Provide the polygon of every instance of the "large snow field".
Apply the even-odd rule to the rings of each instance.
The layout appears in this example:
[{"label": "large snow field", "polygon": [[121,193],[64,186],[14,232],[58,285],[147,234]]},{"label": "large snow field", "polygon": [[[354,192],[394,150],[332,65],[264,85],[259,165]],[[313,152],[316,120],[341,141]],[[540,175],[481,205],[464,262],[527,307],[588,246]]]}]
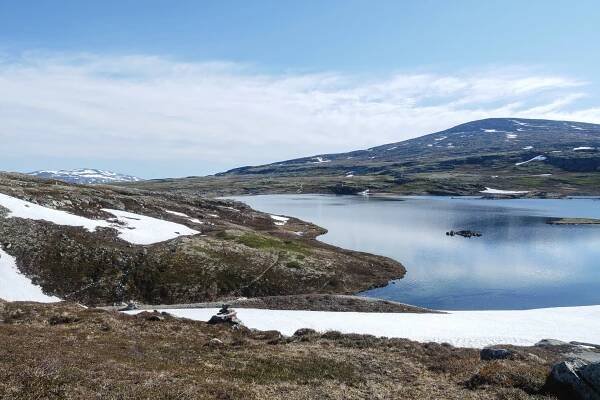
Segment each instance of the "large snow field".
[{"label": "large snow field", "polygon": [[102,209],[116,217],[116,221],[97,220],[79,216],[63,211],[53,209],[19,199],[0,193],[0,205],[9,210],[8,218],[20,218],[47,221],[59,225],[82,227],[92,232],[101,227],[110,227],[117,230],[120,238],[133,244],[145,245],[152,244],[172,239],[181,236],[198,234],[199,232],[181,224],[119,210]]},{"label": "large snow field", "polygon": [[[247,327],[262,330],[277,330],[286,335],[291,335],[300,328],[311,328],[321,332],[333,330],[347,333],[368,334],[383,337],[406,338],[421,342],[449,343],[458,347],[470,347],[481,348],[486,346],[499,344],[532,345],[545,338],[551,338],[566,341],[579,341],[589,343],[600,343],[600,306],[571,307],[508,311],[457,311],[443,314],[376,313],[271,310],[248,309],[237,308],[238,316]],[[162,310],[174,315],[195,320],[206,321],[213,315],[217,313],[218,309],[167,309]],[[132,310],[131,314],[139,313]]]},{"label": "large snow field", "polygon": [[0,298],[9,301],[20,301],[51,302],[57,302],[62,300],[56,297],[45,295],[39,286],[33,284],[29,278],[19,272],[17,268],[15,258],[0,249]]}]

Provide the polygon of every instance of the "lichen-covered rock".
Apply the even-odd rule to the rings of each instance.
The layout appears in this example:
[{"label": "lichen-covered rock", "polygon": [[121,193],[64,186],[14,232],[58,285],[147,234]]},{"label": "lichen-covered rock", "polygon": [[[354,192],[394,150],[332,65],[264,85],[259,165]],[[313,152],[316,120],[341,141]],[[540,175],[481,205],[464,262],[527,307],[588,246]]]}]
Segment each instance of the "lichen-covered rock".
[{"label": "lichen-covered rock", "polygon": [[555,365],[552,370],[550,378],[550,385],[554,386],[558,392],[562,392],[565,396],[569,396],[569,398],[585,400],[600,400],[600,362],[590,363],[580,359],[574,359],[561,362]]}]

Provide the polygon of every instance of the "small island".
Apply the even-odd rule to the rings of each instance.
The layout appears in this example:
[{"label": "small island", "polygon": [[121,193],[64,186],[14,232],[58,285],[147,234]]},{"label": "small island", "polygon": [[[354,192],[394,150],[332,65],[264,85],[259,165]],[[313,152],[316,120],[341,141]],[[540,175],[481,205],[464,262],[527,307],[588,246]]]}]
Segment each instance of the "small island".
[{"label": "small island", "polygon": [[586,218],[559,218],[553,219],[547,221],[548,224],[555,225],[600,225],[600,219]]}]

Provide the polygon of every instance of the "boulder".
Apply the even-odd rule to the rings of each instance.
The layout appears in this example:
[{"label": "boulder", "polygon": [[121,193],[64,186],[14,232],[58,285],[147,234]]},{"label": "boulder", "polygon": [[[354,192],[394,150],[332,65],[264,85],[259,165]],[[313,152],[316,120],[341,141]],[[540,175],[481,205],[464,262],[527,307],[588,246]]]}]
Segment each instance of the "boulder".
[{"label": "boulder", "polygon": [[480,356],[481,360],[489,361],[490,360],[496,360],[509,359],[513,357],[513,351],[507,349],[495,348],[485,348],[480,351]]},{"label": "boulder", "polygon": [[543,339],[535,344],[535,346],[541,347],[552,346],[567,346],[570,344],[569,343],[562,341],[554,339]]},{"label": "boulder", "polygon": [[600,400],[600,362],[591,363],[581,359],[573,359],[557,363],[553,368],[549,380],[550,385],[558,392],[569,398],[584,400]]}]

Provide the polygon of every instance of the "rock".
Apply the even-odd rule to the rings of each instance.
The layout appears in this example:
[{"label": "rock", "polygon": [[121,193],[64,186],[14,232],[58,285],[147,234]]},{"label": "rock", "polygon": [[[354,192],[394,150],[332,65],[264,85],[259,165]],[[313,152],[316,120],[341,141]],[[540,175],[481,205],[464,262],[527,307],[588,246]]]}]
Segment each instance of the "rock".
[{"label": "rock", "polygon": [[549,379],[549,385],[553,391],[558,392],[566,398],[571,398],[585,400],[600,400],[600,362],[590,363],[580,359],[574,359],[561,362],[555,365],[552,370]]},{"label": "rock", "polygon": [[79,318],[78,318],[68,313],[64,312],[59,315],[54,315],[50,317],[48,321],[50,325],[58,325],[74,323],[79,321]]},{"label": "rock", "polygon": [[309,328],[300,328],[302,329],[298,329],[293,335],[293,336],[298,337],[313,335],[315,335],[318,333],[314,330]]},{"label": "rock", "polygon": [[554,339],[543,339],[535,344],[535,346],[541,347],[552,346],[567,346],[570,344],[569,343],[562,341]]},{"label": "rock", "polygon": [[483,235],[479,232],[477,232],[469,230],[462,230],[456,231],[452,230],[447,232],[446,233],[447,236],[460,236],[468,238],[475,237],[480,237]]},{"label": "rock", "polygon": [[487,361],[492,360],[511,359],[514,353],[510,350],[504,349],[489,348],[485,348],[480,351],[480,356],[481,360],[485,360]]},{"label": "rock", "polygon": [[223,341],[220,341],[222,340],[216,338],[212,338],[208,343],[209,346],[214,347],[220,347],[224,345]]},{"label": "rock", "polygon": [[162,321],[166,318],[165,317],[157,312],[158,311],[150,312],[145,311],[136,315],[136,318],[140,318],[149,321]]}]

